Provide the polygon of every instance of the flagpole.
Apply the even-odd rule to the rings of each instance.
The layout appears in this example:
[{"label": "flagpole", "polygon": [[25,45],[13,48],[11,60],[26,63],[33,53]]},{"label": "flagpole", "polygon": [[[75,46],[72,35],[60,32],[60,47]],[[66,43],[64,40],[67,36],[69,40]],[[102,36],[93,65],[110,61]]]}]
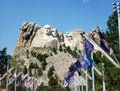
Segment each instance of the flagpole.
[{"label": "flagpole", "polygon": [[28,87],[26,87],[26,91],[28,91]]},{"label": "flagpole", "polygon": [[15,91],[16,91],[16,82],[17,78],[16,73],[17,72],[16,70],[14,75],[15,83]]},{"label": "flagpole", "polygon": [[[92,88],[93,90],[91,91],[95,91],[95,82],[94,73],[94,69],[92,65]],[[93,52],[91,52],[91,59],[93,60],[93,56]],[[93,65],[94,65],[94,61],[93,61]]]},{"label": "flagpole", "polygon": [[81,90],[83,91],[83,82],[81,85]]},{"label": "flagpole", "polygon": [[[7,76],[6,83],[6,91],[8,91],[8,78]],[[8,57],[7,66],[7,72],[9,68],[9,59]]]},{"label": "flagpole", "polygon": [[8,79],[6,79],[6,91],[8,91]]},{"label": "flagpole", "polygon": [[87,73],[88,71],[86,67],[86,91],[88,91],[88,80]]},{"label": "flagpole", "polygon": [[15,91],[16,91],[16,77],[15,79]]},{"label": "flagpole", "polygon": [[102,71],[103,83],[103,91],[106,91],[105,81],[104,70],[104,63],[102,63]]},{"label": "flagpole", "polygon": [[92,40],[90,40],[86,37],[86,35],[83,36],[87,39],[88,39],[90,43],[97,47],[100,52],[103,53],[108,60],[113,63],[113,65],[117,67],[118,68],[120,68],[120,65],[115,62],[103,49],[98,46],[98,44],[97,44]]}]

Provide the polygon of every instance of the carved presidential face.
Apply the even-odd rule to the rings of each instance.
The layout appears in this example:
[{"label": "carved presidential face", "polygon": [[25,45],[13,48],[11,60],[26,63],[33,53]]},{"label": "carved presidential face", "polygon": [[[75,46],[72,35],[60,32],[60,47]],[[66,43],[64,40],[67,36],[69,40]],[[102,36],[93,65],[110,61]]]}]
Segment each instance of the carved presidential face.
[{"label": "carved presidential face", "polygon": [[57,29],[53,28],[52,31],[52,35],[53,37],[57,37],[58,36],[58,32]]},{"label": "carved presidential face", "polygon": [[66,36],[69,42],[70,41],[73,39],[73,38],[71,34],[69,32]]},{"label": "carved presidential face", "polygon": [[46,25],[43,27],[44,33],[48,35],[49,34],[51,34],[51,29],[50,25]]},{"label": "carved presidential face", "polygon": [[62,43],[64,41],[64,37],[62,33],[59,33],[59,38]]}]

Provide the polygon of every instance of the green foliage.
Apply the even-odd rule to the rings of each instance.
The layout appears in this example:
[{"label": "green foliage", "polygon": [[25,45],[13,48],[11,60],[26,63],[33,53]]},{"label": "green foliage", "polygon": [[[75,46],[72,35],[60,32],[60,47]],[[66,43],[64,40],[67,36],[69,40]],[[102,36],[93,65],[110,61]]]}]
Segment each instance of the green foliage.
[{"label": "green foliage", "polygon": [[57,50],[54,46],[53,51],[56,55],[57,54]]},{"label": "green foliage", "polygon": [[51,67],[50,68],[47,75],[48,75],[49,81],[48,82],[49,86],[52,86],[50,87],[58,85],[58,77],[56,73],[54,76],[54,72],[55,70],[53,66]]},{"label": "green foliage", "polygon": [[46,54],[39,54],[38,53],[37,58],[40,62],[42,62],[50,55]]},{"label": "green foliage", "polygon": [[[119,84],[120,80],[120,71],[119,71],[120,69],[116,68],[108,59],[103,56],[102,58],[101,53],[97,52],[99,53],[95,53],[94,58],[95,61],[94,61],[99,68],[100,69],[102,69],[102,62],[106,63],[105,64],[104,68],[105,70],[105,74],[106,90],[109,91],[119,91],[120,89],[120,85],[119,87],[120,83]],[[108,29],[107,30],[104,34],[105,37],[107,42],[108,42],[109,46],[113,49],[115,55],[120,62],[120,57],[118,42],[118,22],[117,17],[118,17],[116,12],[112,14],[109,18],[107,22]],[[96,91],[102,91],[102,78],[100,77],[96,74],[95,73],[96,85]],[[113,57],[114,60],[114,57],[112,55],[110,56]],[[91,89],[90,91],[92,91]]]},{"label": "green foliage", "polygon": [[65,49],[66,46],[64,42],[63,46]]},{"label": "green foliage", "polygon": [[32,77],[33,76],[32,71],[30,68],[29,72],[29,76]]},{"label": "green foliage", "polygon": [[49,86],[53,86],[58,85],[58,79],[52,76],[51,77],[50,75],[49,80],[48,82]]},{"label": "green foliage", "polygon": [[41,62],[45,60],[45,58],[42,54],[38,54],[37,57],[37,59]]},{"label": "green foliage", "polygon": [[66,46],[66,51],[70,54],[72,54],[70,55],[74,58],[78,58],[78,55],[76,51],[77,50],[76,46],[74,50],[71,50],[70,46],[69,45],[67,48]]},{"label": "green foliage", "polygon": [[52,68],[51,66],[48,72],[48,78],[49,78],[53,75],[55,70],[54,67],[53,65]]},{"label": "green foliage", "polygon": [[[114,13],[110,16],[108,22],[107,20],[108,29],[105,34],[106,40],[108,41],[109,45],[114,51],[115,54],[119,61],[120,59],[120,55],[119,57],[120,54],[118,48],[119,50],[119,38],[118,34],[119,36],[118,29],[118,19],[117,12]],[[112,40],[112,41],[111,42],[111,40]]]},{"label": "green foliage", "polygon": [[26,56],[29,60],[29,50],[27,48],[26,54],[27,54]]},{"label": "green foliage", "polygon": [[27,75],[27,70],[26,66],[24,66],[23,71],[24,76],[26,73]]},{"label": "green foliage", "polygon": [[38,67],[37,63],[35,63],[31,62],[29,66],[29,69],[37,69]]},{"label": "green foliage", "polygon": [[38,87],[39,88],[35,91],[70,91],[70,89],[68,88],[63,88],[59,85],[50,87],[51,86],[46,86],[40,85],[42,86]]},{"label": "green foliage", "polygon": [[46,67],[47,63],[45,59],[42,63],[42,70],[46,70]]},{"label": "green foliage", "polygon": [[51,54],[50,52],[50,56],[53,56],[52,52]]},{"label": "green foliage", "polygon": [[32,61],[29,66],[29,70],[30,70],[34,68],[34,63]]},{"label": "green foliage", "polygon": [[63,50],[61,45],[59,45],[59,51],[61,51],[62,53]]},{"label": "green foliage", "polygon": [[7,48],[2,48],[4,49],[0,50],[0,71],[4,68],[2,67],[6,67],[6,71],[7,69],[7,67],[10,66],[10,62],[11,56],[9,55],[7,55]]},{"label": "green foliage", "polygon": [[34,57],[36,57],[36,52],[32,51],[31,50],[31,55]]},{"label": "green foliage", "polygon": [[15,67],[17,63],[16,59],[12,57],[10,61],[10,67]]},{"label": "green foliage", "polygon": [[64,49],[64,53],[66,53],[66,49]]},{"label": "green foliage", "polygon": [[43,75],[41,68],[39,66],[38,71],[38,75],[39,77]]}]

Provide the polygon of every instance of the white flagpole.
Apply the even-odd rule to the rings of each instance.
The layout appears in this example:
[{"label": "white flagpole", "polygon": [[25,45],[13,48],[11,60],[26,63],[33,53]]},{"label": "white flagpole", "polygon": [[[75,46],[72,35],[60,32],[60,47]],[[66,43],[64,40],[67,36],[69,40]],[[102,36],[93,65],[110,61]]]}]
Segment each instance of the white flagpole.
[{"label": "white flagpole", "polygon": [[16,91],[16,77],[15,79],[15,91]]},{"label": "white flagpole", "polygon": [[[95,84],[94,73],[94,69],[92,65],[92,91],[95,91]],[[91,58],[93,61],[93,52],[91,52]],[[93,64],[94,66],[94,61]]]},{"label": "white flagpole", "polygon": [[8,91],[8,77],[6,80],[6,91]]},{"label": "white flagpole", "polygon": [[106,91],[105,81],[104,70],[104,63],[102,63],[102,71],[103,83],[103,91]]},{"label": "white flagpole", "polygon": [[83,82],[81,85],[81,90],[83,91]]},{"label": "white flagpole", "polygon": [[87,68],[86,70],[86,91],[88,91],[88,79],[87,72]]},{"label": "white flagpole", "polygon": [[75,91],[77,91],[77,85],[74,87]]},{"label": "white flagpole", "polygon": [[26,91],[28,91],[28,87],[26,87]]},{"label": "white flagpole", "polygon": [[[6,91],[8,91],[8,77],[6,80]],[[8,58],[7,65],[7,71],[8,73],[9,66],[9,60]],[[10,74],[8,74],[8,75],[9,75]]]},{"label": "white flagpole", "polygon": [[84,35],[85,38],[89,40],[90,43],[97,47],[100,52],[104,54],[107,59],[111,62],[112,62],[115,67],[120,68],[120,65],[115,62],[106,52],[97,45],[94,41],[89,39]]},{"label": "white flagpole", "polygon": [[15,79],[14,77],[15,81],[15,91],[16,91],[16,79],[17,81],[16,76],[16,71],[14,75]]}]

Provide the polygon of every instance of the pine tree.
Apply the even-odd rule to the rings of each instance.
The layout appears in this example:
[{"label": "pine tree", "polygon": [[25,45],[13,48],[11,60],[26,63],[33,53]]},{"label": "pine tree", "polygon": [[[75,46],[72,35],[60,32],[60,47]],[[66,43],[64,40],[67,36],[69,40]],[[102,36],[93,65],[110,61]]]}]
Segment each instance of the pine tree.
[{"label": "pine tree", "polygon": [[[108,29],[107,30],[105,34],[106,39],[108,42],[110,47],[113,49],[114,53],[118,60],[120,60],[119,46],[119,42],[118,39],[119,41],[118,37],[119,39],[118,34],[118,17],[117,12],[115,12],[110,16],[109,17],[109,18],[107,22]],[[108,91],[114,90],[115,91],[119,91],[120,89],[119,85],[120,85],[119,83],[120,79],[120,75],[119,77],[120,71],[119,72],[120,69],[116,68],[115,66],[111,65],[112,66],[108,65],[111,63],[105,63],[107,64],[106,71],[106,75],[107,75],[106,79],[108,87],[108,89],[107,87]]]},{"label": "pine tree", "polygon": [[[118,49],[119,45],[118,46],[119,42],[119,38],[118,27],[118,17],[117,12],[115,12],[110,16],[109,17],[109,18],[107,22],[108,29],[107,30],[105,36],[106,37],[108,42],[109,42],[110,47],[113,47],[111,48],[115,51],[114,52],[119,60],[120,60],[120,58],[118,54],[119,54],[119,49],[118,51],[119,47]],[[111,42],[111,40],[112,40],[112,41]]]}]

